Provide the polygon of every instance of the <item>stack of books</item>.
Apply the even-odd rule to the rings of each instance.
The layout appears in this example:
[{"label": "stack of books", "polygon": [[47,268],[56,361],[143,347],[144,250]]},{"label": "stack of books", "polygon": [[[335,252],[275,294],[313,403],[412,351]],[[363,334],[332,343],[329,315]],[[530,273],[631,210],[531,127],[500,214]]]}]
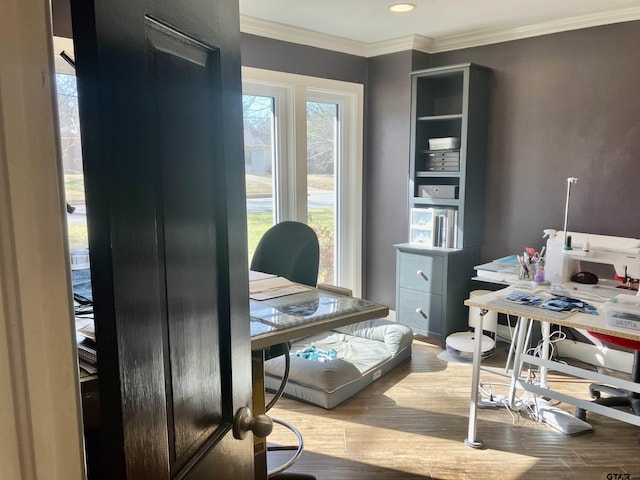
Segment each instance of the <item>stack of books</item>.
[{"label": "stack of books", "polygon": [[433,247],[456,248],[457,240],[457,210],[449,208],[447,209],[436,209],[434,216],[434,236]]},{"label": "stack of books", "polygon": [[410,243],[417,243],[430,247],[457,248],[457,229],[458,211],[454,208],[415,208],[411,210]]},{"label": "stack of books", "polygon": [[78,358],[80,369],[89,374],[93,374],[97,373],[97,353],[95,340],[84,338],[78,344]]},{"label": "stack of books", "polygon": [[95,331],[92,303],[90,300],[78,295],[74,295],[75,305],[76,336],[78,355],[78,360],[81,373],[92,374],[97,373],[97,355]]}]

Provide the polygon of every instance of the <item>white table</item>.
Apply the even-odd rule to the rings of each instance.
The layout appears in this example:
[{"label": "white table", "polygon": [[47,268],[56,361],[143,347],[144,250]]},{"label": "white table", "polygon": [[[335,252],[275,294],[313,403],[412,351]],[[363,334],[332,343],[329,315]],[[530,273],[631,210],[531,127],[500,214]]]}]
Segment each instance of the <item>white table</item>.
[{"label": "white table", "polygon": [[[303,292],[261,301],[250,300],[253,391],[253,410],[255,415],[265,414],[264,367],[264,349],[282,343],[302,337],[367,320],[386,317],[389,311],[387,306],[330,292],[316,288],[310,288]],[[266,480],[267,476],[266,454],[267,438],[254,437],[255,471],[255,480]],[[256,278],[255,272],[251,278]]]},{"label": "white table", "polygon": [[[518,316],[518,322],[515,330],[513,367],[511,371],[511,383],[509,395],[509,407],[515,410],[519,408],[515,401],[515,390],[519,388],[560,401],[632,424],[640,426],[640,417],[632,414],[575,397],[550,389],[546,384],[546,370],[553,370],[600,383],[604,383],[627,390],[640,393],[640,384],[553,361],[548,358],[550,339],[550,324],[602,333],[623,338],[640,341],[640,332],[609,326],[605,322],[603,315],[592,315],[581,313],[575,313],[565,318],[558,318],[553,312],[540,308],[526,308],[515,303],[512,305],[496,304],[506,293],[504,289],[466,300],[465,305],[478,308],[480,312],[476,330],[481,333],[484,313],[491,311]],[[477,435],[478,390],[481,366],[481,343],[482,335],[475,335],[472,374],[472,383],[468,433],[465,444],[474,448],[483,447],[483,442]],[[543,341],[542,357],[538,357],[525,353],[525,337],[531,321],[541,321]],[[541,370],[541,381],[539,385],[526,382],[521,375],[523,363],[539,366]]]}]

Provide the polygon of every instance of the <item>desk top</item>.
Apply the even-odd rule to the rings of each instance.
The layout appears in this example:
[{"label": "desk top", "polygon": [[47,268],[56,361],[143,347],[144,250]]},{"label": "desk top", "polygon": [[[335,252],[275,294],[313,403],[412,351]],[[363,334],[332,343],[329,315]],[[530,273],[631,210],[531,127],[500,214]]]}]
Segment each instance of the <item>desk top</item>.
[{"label": "desk top", "polygon": [[301,293],[260,301],[250,300],[251,330],[251,344],[252,350],[259,350],[277,344],[361,321],[384,317],[388,315],[388,307],[365,300],[341,295],[314,288]]},{"label": "desk top", "polygon": [[[464,303],[466,306],[478,308],[516,316],[521,316],[535,320],[547,322],[562,326],[602,333],[604,334],[632,340],[640,341],[640,331],[631,330],[607,325],[604,315],[594,315],[582,313],[574,313],[565,318],[557,318],[552,316],[550,311],[540,308],[523,308],[515,302],[512,306],[508,306],[503,303],[499,305],[489,303],[504,297],[506,288],[497,291],[467,299]],[[592,301],[588,302],[597,307],[599,305]]]}]

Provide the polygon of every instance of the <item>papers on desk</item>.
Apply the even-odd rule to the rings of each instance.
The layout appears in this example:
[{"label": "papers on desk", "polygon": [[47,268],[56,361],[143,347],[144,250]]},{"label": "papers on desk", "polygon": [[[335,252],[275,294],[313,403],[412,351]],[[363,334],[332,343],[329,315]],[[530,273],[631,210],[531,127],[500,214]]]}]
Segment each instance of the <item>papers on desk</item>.
[{"label": "papers on desk", "polygon": [[266,279],[278,277],[276,275],[267,273],[250,270],[249,273],[249,282],[254,282],[254,281]]},{"label": "papers on desk", "polygon": [[503,257],[484,264],[475,266],[474,268],[479,279],[485,279],[488,281],[492,281],[504,283],[514,282],[518,281],[518,274],[519,264],[516,255],[510,255],[512,256]]},{"label": "papers on desk", "polygon": [[95,342],[96,339],[95,334],[95,330],[93,314],[89,315],[83,316],[76,315],[75,319],[76,327],[76,333],[82,337],[79,341],[84,340],[82,339],[87,338]]},{"label": "papers on desk", "polygon": [[76,329],[76,336],[79,365],[82,373],[83,371],[89,374],[93,374],[97,373],[97,352],[95,338],[95,330],[93,314],[89,314],[75,315]]},{"label": "papers on desk", "polygon": [[529,291],[520,291],[511,287],[504,290],[503,294],[492,300],[485,303],[488,305],[508,309],[510,314],[527,317],[527,314],[540,316],[542,315],[549,318],[561,320],[573,315],[578,310],[553,310],[542,306],[545,302],[549,302],[558,297],[556,297],[540,290],[533,293]]},{"label": "papers on desk", "polygon": [[292,282],[285,278],[272,276],[270,277],[252,281],[249,283],[250,299],[261,301],[303,292],[311,289],[310,287]]}]

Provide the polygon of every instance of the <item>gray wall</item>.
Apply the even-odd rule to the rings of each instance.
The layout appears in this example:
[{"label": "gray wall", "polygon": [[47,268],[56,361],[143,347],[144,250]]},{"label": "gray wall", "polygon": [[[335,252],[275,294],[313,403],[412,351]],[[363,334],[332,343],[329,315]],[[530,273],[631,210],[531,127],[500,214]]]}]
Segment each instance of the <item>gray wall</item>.
[{"label": "gray wall", "polygon": [[[244,34],[241,40],[242,64],[248,66],[365,84],[365,130],[364,163],[365,198],[364,225],[364,295],[395,308],[395,254],[393,244],[407,241],[407,197],[409,158],[410,71],[435,66],[472,62],[490,67],[494,70],[489,131],[485,232],[482,259],[486,260],[521,251],[526,246],[541,247],[543,228],[562,228],[567,176],[579,176],[579,182],[571,188],[570,230],[640,238],[640,95],[638,91],[640,84],[640,22],[636,21],[430,55],[417,52],[404,52],[376,57],[371,59]],[[55,34],[70,36],[67,1],[55,0],[53,4]]]},{"label": "gray wall", "polygon": [[243,33],[241,37],[241,61],[244,66],[331,79],[365,84],[367,79],[367,59],[363,57],[271,39]]},{"label": "gray wall", "polygon": [[410,73],[412,69],[411,52],[407,51],[372,58],[369,62],[369,77],[367,97],[368,116],[366,141],[368,154],[366,161],[365,189],[366,195],[364,242],[365,254],[363,284],[364,295],[371,300],[391,305],[395,303],[395,255],[393,245],[406,241],[408,216],[408,168],[410,133]]},{"label": "gray wall", "polygon": [[629,22],[431,55],[414,52],[403,52],[367,59],[244,35],[242,49],[244,65],[365,83],[365,132],[364,293],[369,298],[395,307],[395,252],[392,245],[407,240],[407,189],[409,158],[410,71],[435,66],[473,62],[493,68],[484,243],[481,257],[486,260],[521,251],[526,246],[542,247],[543,228],[562,228],[567,176],[579,176],[579,182],[571,188],[570,230],[640,238],[640,214],[635,211],[640,205],[640,93],[640,56],[636,53],[640,40],[640,22]]},{"label": "gray wall", "polygon": [[563,228],[567,177],[574,176],[580,179],[571,189],[569,229],[575,231],[640,238],[640,54],[640,22],[629,22],[432,55],[433,66],[472,62],[493,68],[492,112],[490,125],[484,244],[481,254],[484,260],[522,251],[525,246],[541,247],[543,228]]},{"label": "gray wall", "polygon": [[367,150],[365,184],[366,196],[364,242],[365,254],[364,293],[368,299],[386,304],[394,309],[395,303],[395,250],[393,245],[406,242],[408,235],[408,185],[409,167],[411,92],[410,71],[429,67],[429,55],[418,52],[407,51],[370,58],[367,98],[368,113],[366,139]]}]

